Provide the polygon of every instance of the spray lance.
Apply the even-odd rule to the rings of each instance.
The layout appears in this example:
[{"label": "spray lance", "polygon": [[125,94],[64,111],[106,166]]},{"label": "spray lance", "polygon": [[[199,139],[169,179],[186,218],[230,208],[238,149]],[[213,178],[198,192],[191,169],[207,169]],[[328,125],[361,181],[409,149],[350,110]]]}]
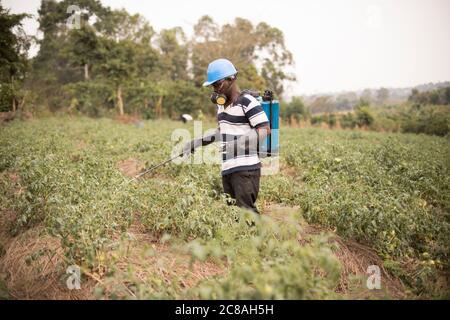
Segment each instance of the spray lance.
[{"label": "spray lance", "polygon": [[128,183],[137,179],[143,176],[172,161],[180,157],[187,156],[193,153],[197,148],[201,146],[205,146],[215,141],[218,137],[219,132],[217,129],[215,132],[209,135],[201,137],[202,138],[195,139],[186,144],[182,152],[164,161],[145,170],[134,177]]}]

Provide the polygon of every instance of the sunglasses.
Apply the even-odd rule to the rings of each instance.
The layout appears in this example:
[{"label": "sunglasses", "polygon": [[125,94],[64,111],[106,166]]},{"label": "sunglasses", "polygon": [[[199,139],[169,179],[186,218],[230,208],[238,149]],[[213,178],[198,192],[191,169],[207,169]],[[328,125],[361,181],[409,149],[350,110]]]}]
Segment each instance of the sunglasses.
[{"label": "sunglasses", "polygon": [[211,85],[214,89],[220,88],[222,85],[226,80],[230,81],[235,79],[235,76],[230,76],[232,77],[229,77],[219,80],[215,82]]},{"label": "sunglasses", "polygon": [[221,79],[221,80],[214,82],[211,86],[215,89],[216,89],[222,86],[222,85],[226,79]]}]

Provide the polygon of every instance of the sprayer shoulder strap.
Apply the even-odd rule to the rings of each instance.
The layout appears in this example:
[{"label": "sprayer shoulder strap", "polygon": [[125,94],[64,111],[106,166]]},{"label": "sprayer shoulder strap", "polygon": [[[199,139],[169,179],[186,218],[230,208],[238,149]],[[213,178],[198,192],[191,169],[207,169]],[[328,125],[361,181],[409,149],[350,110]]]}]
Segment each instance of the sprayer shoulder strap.
[{"label": "sprayer shoulder strap", "polygon": [[[245,89],[241,91],[239,96],[237,100],[238,102],[240,98],[246,94],[248,94],[254,97],[254,98],[258,98],[260,96],[259,93],[248,89]],[[241,104],[242,109],[244,113],[245,116],[245,113],[244,106]]]}]

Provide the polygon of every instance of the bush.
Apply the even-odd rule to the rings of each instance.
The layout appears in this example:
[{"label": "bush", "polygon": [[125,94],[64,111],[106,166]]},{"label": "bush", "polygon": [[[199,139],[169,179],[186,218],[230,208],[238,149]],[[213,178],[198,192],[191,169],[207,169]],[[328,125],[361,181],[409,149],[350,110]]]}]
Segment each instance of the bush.
[{"label": "bush", "polygon": [[324,123],[324,117],[322,116],[312,116],[311,119],[311,124],[314,125],[320,125],[323,121]]},{"label": "bush", "polygon": [[450,130],[450,115],[443,112],[439,112],[435,107],[431,107],[427,108],[423,107],[418,112],[411,114],[405,115],[401,128],[403,132],[416,133],[423,133],[433,135],[444,136],[448,134]]},{"label": "bush", "polygon": [[12,91],[10,85],[5,83],[0,83],[0,112],[5,112],[12,111],[12,100],[14,96]]},{"label": "bush", "polygon": [[368,106],[361,106],[356,108],[355,115],[356,120],[355,120],[358,127],[367,127],[371,126],[374,122],[374,117]]},{"label": "bush", "polygon": [[301,98],[299,97],[293,97],[292,101],[288,103],[282,103],[281,106],[280,115],[283,119],[289,123],[293,117],[297,122],[303,119],[307,119],[309,116],[308,110],[306,108]]},{"label": "bush", "polygon": [[354,118],[352,113],[346,113],[348,114],[344,114],[340,119],[340,124],[342,128],[350,128],[352,129],[356,127],[356,121]]},{"label": "bush", "polygon": [[78,82],[64,86],[63,89],[65,93],[65,101],[64,105],[71,111],[75,111],[89,116],[98,117],[110,114],[114,111],[114,103],[110,86],[102,81],[90,80],[92,81],[86,81]]},{"label": "bush", "polygon": [[336,124],[336,115],[333,113],[332,113],[328,115],[328,124],[330,128],[333,128]]}]

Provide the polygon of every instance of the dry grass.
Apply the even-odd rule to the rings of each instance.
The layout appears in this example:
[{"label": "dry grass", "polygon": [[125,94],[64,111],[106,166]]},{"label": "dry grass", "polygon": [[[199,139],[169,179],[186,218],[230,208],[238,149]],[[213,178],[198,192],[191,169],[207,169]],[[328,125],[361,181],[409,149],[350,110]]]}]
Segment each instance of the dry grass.
[{"label": "dry grass", "polygon": [[7,122],[13,120],[15,117],[16,116],[14,112],[0,112],[0,123],[5,122]]},{"label": "dry grass", "polygon": [[[109,255],[109,265],[114,265],[115,271],[113,277],[106,279],[103,284],[105,297],[110,297],[114,295],[121,298],[142,298],[136,291],[138,286],[142,286],[147,289],[147,293],[151,293],[156,283],[161,281],[163,285],[169,286],[174,284],[178,289],[185,290],[193,287],[200,281],[210,277],[224,274],[227,270],[226,266],[221,266],[211,261],[191,261],[191,256],[178,247],[164,243],[145,232],[145,228],[137,222],[128,229],[129,236],[127,240],[123,241],[119,249]],[[132,274],[130,277],[130,270],[132,270]],[[161,286],[160,282],[157,286]]]},{"label": "dry grass", "polygon": [[291,178],[295,178],[299,176],[300,174],[299,169],[296,168],[292,166],[290,166],[282,162],[280,168],[280,172],[285,175]]},{"label": "dry grass", "polygon": [[[180,289],[187,289],[196,285],[199,281],[212,276],[223,274],[226,270],[226,266],[220,266],[210,261],[199,261],[191,262],[189,255],[181,250],[161,242],[147,233],[141,224],[136,223],[129,228],[127,239],[121,241],[119,248],[108,253],[103,265],[106,269],[101,272],[83,270],[82,274],[86,276],[81,284],[81,290],[69,290],[66,285],[66,275],[65,271],[68,265],[65,260],[63,250],[58,239],[47,235],[43,226],[36,226],[14,237],[10,236],[9,229],[12,222],[16,219],[17,215],[10,211],[2,211],[0,217],[0,242],[4,250],[0,258],[0,273],[11,299],[43,299],[60,300],[95,299],[94,287],[103,287],[105,294],[104,298],[109,298],[113,293],[123,298],[135,298],[136,294],[130,286],[130,280],[135,285],[147,287],[151,292],[154,279],[160,279],[166,286],[176,281]],[[106,275],[109,270],[105,266],[113,266],[115,270],[114,276],[109,279]],[[130,278],[129,272],[130,267],[133,271]],[[118,234],[117,240],[121,239]]]},{"label": "dry grass", "polygon": [[88,145],[84,140],[80,140],[76,143],[75,148],[77,150],[81,150],[85,149]]},{"label": "dry grass", "polygon": [[[391,275],[384,269],[382,259],[376,254],[374,250],[366,246],[350,240],[345,240],[337,236],[333,236],[330,240],[337,244],[337,249],[333,251],[342,264],[341,280],[336,291],[348,294],[349,298],[355,299],[376,298],[392,298],[397,299],[406,298],[405,289],[401,281]],[[369,290],[366,285],[367,269],[370,265],[375,265],[379,267],[381,272],[381,289],[377,290]],[[356,277],[360,277],[355,282],[351,279]]]},{"label": "dry grass", "polygon": [[138,159],[132,158],[130,158],[125,160],[119,161],[117,165],[122,174],[128,177],[134,177],[141,172],[144,168],[143,162],[142,164]]},{"label": "dry grass", "polygon": [[130,124],[138,122],[140,119],[138,116],[134,115],[129,115],[125,114],[123,115],[117,115],[115,119],[117,121],[123,124]]},{"label": "dry grass", "polygon": [[1,239],[4,252],[0,259],[0,273],[7,288],[9,296],[14,299],[53,299],[60,300],[87,299],[91,298],[92,282],[83,283],[81,290],[70,290],[68,289],[62,276],[65,274],[65,266],[63,253],[59,240],[46,234],[43,227],[38,226],[28,230],[15,237],[10,237],[7,230],[8,220],[14,218],[14,214],[2,212],[1,227]]}]

